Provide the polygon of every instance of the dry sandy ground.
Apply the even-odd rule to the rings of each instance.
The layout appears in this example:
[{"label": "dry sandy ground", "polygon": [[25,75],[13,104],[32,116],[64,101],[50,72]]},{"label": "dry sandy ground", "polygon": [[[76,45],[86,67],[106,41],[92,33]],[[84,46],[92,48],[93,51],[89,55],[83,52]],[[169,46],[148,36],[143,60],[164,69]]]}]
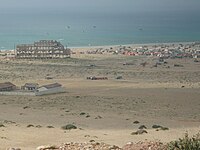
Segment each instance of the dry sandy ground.
[{"label": "dry sandy ground", "polygon": [[[0,78],[1,82],[10,81],[18,85],[22,85],[27,82],[36,82],[43,84],[58,82],[63,84],[67,92],[63,94],[36,97],[24,96],[0,96],[0,120],[5,127],[0,127],[0,149],[4,150],[9,147],[19,147],[25,150],[35,150],[38,145],[59,144],[65,142],[88,142],[91,140],[122,146],[130,141],[135,142],[147,139],[150,140],[160,140],[163,142],[168,142],[183,136],[186,131],[191,135],[200,131],[200,63],[193,62],[193,59],[173,59],[167,60],[168,64],[163,64],[156,67],[152,67],[158,58],[146,57],[108,56],[89,55],[78,58],[74,55],[72,59],[60,60],[27,61],[21,60],[9,61],[1,60],[0,65]],[[137,130],[140,125],[147,126],[148,134],[138,135],[131,135],[131,133]],[[96,81],[86,80],[86,76],[106,76],[110,80],[100,81]],[[60,127],[69,123],[76,125],[79,129],[68,131],[63,131]],[[169,128],[169,131],[155,131],[151,126],[155,124],[161,125]],[[122,66],[126,62],[134,63],[134,65]],[[145,68],[140,65],[143,61],[148,63]],[[52,76],[53,80],[46,80],[45,76]],[[174,67],[174,64],[182,64],[184,67]],[[120,75],[124,78],[121,80],[114,79]],[[137,119],[141,123],[133,124]],[[26,127],[31,124],[35,127]],[[80,115],[83,111],[86,115]],[[52,126],[55,128],[49,128],[46,126]]]}]

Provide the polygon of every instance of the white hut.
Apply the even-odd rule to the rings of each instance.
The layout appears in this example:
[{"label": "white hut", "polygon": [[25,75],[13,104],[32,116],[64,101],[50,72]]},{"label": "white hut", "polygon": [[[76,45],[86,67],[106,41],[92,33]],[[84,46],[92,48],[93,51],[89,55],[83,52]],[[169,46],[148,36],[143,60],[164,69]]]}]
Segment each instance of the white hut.
[{"label": "white hut", "polygon": [[62,85],[58,83],[54,83],[54,84],[45,85],[38,88],[36,92],[35,93],[36,96],[46,95],[51,94],[64,93],[65,91],[65,90],[62,86]]}]

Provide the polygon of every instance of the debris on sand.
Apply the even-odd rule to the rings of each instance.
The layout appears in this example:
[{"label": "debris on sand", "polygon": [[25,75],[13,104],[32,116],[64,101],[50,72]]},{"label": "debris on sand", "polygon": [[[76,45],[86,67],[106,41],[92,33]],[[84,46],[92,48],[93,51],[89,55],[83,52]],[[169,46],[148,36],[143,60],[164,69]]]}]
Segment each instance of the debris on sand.
[{"label": "debris on sand", "polygon": [[135,144],[131,142],[127,143],[126,145],[121,148],[115,145],[109,145],[109,144],[94,142],[92,139],[92,142],[86,143],[73,143],[75,142],[67,143],[63,144],[59,146],[41,146],[36,149],[39,150],[81,150],[79,149],[84,150],[167,150],[165,145],[160,142],[139,142]]},{"label": "debris on sand", "polygon": [[123,150],[117,146],[113,145],[111,145],[103,143],[94,142],[86,143],[76,143],[70,142],[72,143],[67,143],[63,144],[60,146],[41,146],[36,149],[39,150],[48,150],[46,149],[51,150],[81,150],[79,149],[84,150]]},{"label": "debris on sand", "polygon": [[131,142],[127,143],[122,149],[123,150],[167,150],[166,146],[164,145],[160,142],[149,142],[145,141],[147,142],[139,142],[135,144]]}]

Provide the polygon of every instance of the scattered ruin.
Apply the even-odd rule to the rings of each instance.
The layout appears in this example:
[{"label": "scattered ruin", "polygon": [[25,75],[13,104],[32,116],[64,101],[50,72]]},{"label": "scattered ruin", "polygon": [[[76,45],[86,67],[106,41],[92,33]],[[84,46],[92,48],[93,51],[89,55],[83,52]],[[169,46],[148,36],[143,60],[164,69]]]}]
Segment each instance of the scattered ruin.
[{"label": "scattered ruin", "polygon": [[16,48],[16,58],[25,59],[44,59],[61,58],[66,58],[70,57],[70,49],[66,48],[59,42],[55,40],[41,40],[37,42],[34,42],[34,44],[25,44],[17,45]]}]

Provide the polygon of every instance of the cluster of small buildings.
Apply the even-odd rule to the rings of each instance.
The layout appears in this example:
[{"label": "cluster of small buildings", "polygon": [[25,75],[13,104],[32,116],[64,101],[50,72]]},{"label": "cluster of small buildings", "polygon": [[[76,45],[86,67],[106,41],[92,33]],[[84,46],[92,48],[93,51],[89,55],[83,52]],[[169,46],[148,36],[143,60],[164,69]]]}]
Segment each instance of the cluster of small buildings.
[{"label": "cluster of small buildings", "polygon": [[62,86],[61,84],[57,83],[50,84],[46,85],[39,86],[39,84],[35,83],[27,83],[24,85],[20,87],[18,87],[12,83],[10,82],[3,82],[5,83],[0,83],[0,94],[3,95],[33,95],[38,96],[52,94],[62,93],[66,91],[65,90]]},{"label": "cluster of small buildings", "polygon": [[152,56],[156,56],[164,58],[186,58],[184,57],[191,58],[200,58],[200,43],[191,43],[187,44],[167,44],[142,46],[138,47],[130,48],[132,47],[124,47],[119,50],[119,54],[120,53],[124,55],[130,55],[135,56],[139,55]]},{"label": "cluster of small buildings", "polygon": [[111,54],[133,56],[138,56],[142,55],[147,56],[154,56],[166,58],[181,58],[185,57],[192,58],[200,58],[200,42],[194,42],[196,43],[174,44],[148,44],[141,46],[142,45],[135,46],[137,45],[125,46],[118,46],[107,48],[97,48],[97,49],[84,52],[78,52],[81,54]]}]

